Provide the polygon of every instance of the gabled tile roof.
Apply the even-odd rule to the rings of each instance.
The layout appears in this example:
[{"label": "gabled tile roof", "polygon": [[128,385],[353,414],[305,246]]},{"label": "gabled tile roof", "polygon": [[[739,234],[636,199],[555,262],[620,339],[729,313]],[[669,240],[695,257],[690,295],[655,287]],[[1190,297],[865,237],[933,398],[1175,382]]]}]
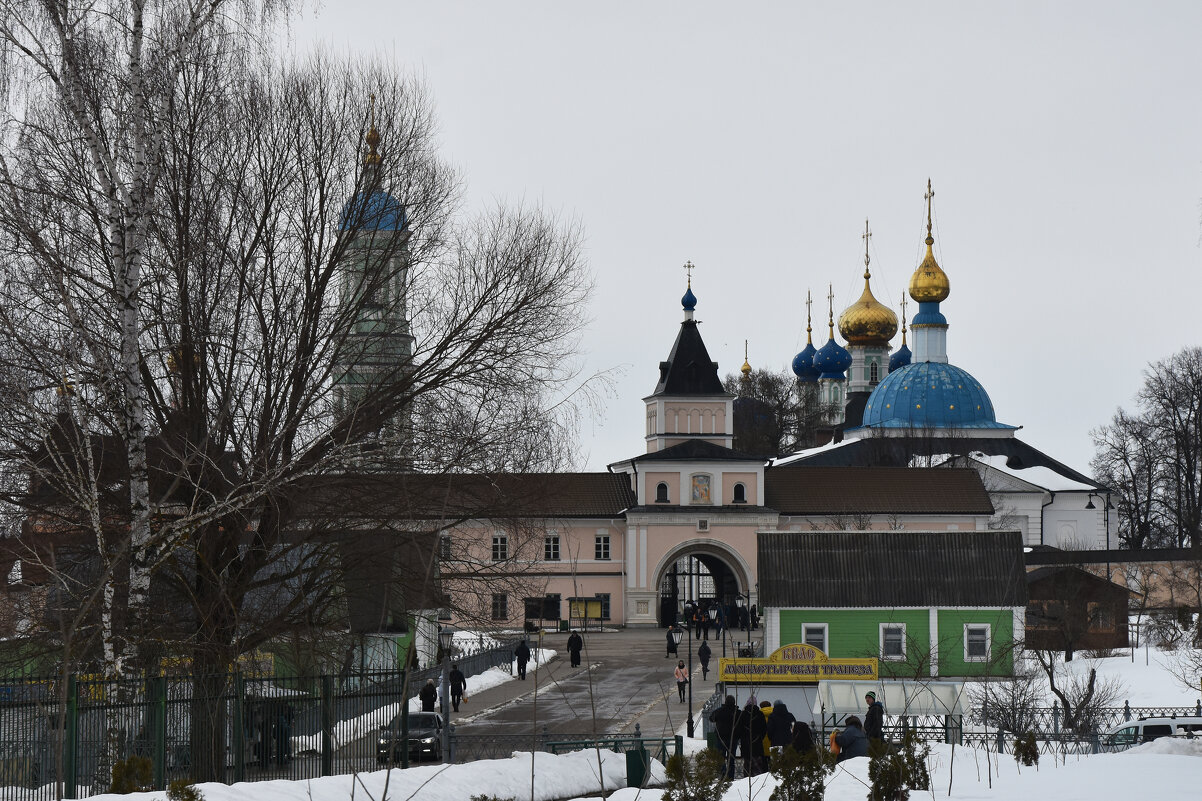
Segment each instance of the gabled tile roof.
[{"label": "gabled tile roof", "polygon": [[643,454],[633,458],[631,462],[654,461],[750,461],[763,464],[767,461],[763,456],[747,453],[720,446],[701,439],[691,439],[655,452]]},{"label": "gabled tile roof", "polygon": [[726,395],[718,374],[718,365],[710,357],[698,329],[698,323],[693,320],[685,320],[682,325],[667,361],[661,362],[659,380],[652,395]]},{"label": "gabled tile roof", "polygon": [[878,532],[761,532],[758,536],[759,595],[764,606],[793,608],[997,607],[1021,607],[1027,604],[1027,585],[1020,532],[983,531],[939,532],[882,531]]},{"label": "gabled tile roof", "polygon": [[969,468],[813,467],[802,464],[768,469],[765,474],[765,505],[787,515],[918,514],[922,513],[954,515],[993,515],[993,506],[978,473]]}]

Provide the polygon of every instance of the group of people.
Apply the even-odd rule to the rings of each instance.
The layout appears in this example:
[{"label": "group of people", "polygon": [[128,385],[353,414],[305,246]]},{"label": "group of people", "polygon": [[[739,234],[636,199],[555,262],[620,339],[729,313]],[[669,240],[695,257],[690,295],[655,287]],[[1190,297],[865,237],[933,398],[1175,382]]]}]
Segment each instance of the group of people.
[{"label": "group of people", "polygon": [[[453,711],[458,713],[460,705],[465,698],[466,682],[465,674],[460,670],[456,662],[447,675]],[[433,678],[428,680],[418,693],[422,711],[427,712],[439,711],[445,713],[445,709],[439,703],[439,694]]]},{"label": "group of people", "polygon": [[[745,775],[754,776],[768,771],[773,757],[789,747],[802,754],[814,752],[819,748],[811,725],[797,719],[782,700],[757,702],[754,694],[743,707],[739,708],[733,695],[727,695],[724,704],[711,713],[710,721],[714,724],[718,746],[724,757],[724,775],[734,779],[736,758],[741,758]],[[883,740],[883,706],[876,698],[875,692],[868,692],[865,697],[867,708],[863,723],[856,715],[847,716],[843,730],[831,734],[831,751],[837,754],[837,761],[869,755],[869,740]]]},{"label": "group of people", "polygon": [[[707,678],[712,651],[707,642],[703,639],[697,651],[697,655],[702,668],[703,676],[703,680]],[[673,633],[679,630],[675,624],[667,629],[666,640],[666,651],[665,658],[669,658],[673,656],[678,656],[679,650]]]}]

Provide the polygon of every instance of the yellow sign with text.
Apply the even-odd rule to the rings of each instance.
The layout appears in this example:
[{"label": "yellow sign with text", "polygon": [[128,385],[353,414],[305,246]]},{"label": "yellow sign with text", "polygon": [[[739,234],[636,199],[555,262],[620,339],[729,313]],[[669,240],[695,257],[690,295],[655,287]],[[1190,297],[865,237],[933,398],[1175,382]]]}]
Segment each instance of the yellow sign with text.
[{"label": "yellow sign with text", "polygon": [[816,683],[822,680],[849,680],[872,681],[878,679],[878,660],[874,658],[832,659],[818,649],[804,644],[789,644],[775,651],[766,658],[724,658],[719,660],[719,681],[738,684],[791,683]]}]

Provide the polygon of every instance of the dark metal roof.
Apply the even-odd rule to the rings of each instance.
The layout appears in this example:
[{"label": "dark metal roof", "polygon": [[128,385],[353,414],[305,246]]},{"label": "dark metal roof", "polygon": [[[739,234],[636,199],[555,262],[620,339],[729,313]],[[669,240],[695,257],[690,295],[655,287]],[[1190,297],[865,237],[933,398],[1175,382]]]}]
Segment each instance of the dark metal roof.
[{"label": "dark metal roof", "polygon": [[726,395],[718,374],[718,365],[710,357],[698,329],[698,323],[693,320],[684,320],[667,361],[660,363],[660,376],[653,395]]},{"label": "dark metal roof", "polygon": [[939,532],[879,531],[875,532],[762,532],[758,535],[759,595],[764,606],[817,608],[838,607],[1022,607],[1028,602],[1021,533],[1014,531],[973,531]]},{"label": "dark metal roof", "polygon": [[995,511],[978,472],[969,468],[839,467],[816,467],[807,462],[765,470],[765,505],[787,515],[918,514],[992,515]]},{"label": "dark metal roof", "polygon": [[633,462],[652,461],[750,461],[762,464],[766,462],[765,457],[727,448],[702,439],[690,439],[672,446],[653,452],[640,455],[629,460]]},{"label": "dark metal roof", "polygon": [[974,437],[971,430],[965,429],[959,437],[868,437],[851,442],[837,448],[826,449],[789,464],[819,466],[908,466],[913,456],[956,455],[968,455],[974,452],[1007,457],[1008,468],[1019,470],[1039,466],[1048,468],[1071,480],[1092,486],[1103,491],[1107,490],[1095,480],[1065,465],[1015,437]]}]

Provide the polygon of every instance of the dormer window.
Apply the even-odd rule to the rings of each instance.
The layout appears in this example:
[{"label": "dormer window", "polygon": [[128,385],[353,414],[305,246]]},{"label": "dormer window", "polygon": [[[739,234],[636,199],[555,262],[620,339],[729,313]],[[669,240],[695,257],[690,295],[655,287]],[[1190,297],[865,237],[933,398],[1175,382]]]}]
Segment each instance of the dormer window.
[{"label": "dormer window", "polygon": [[733,490],[733,503],[738,504],[743,504],[747,503],[746,494],[746,488],[744,483],[740,482],[734,485]]},{"label": "dormer window", "polygon": [[668,486],[665,482],[659,482],[656,487],[656,496],[655,503],[669,503]]}]

